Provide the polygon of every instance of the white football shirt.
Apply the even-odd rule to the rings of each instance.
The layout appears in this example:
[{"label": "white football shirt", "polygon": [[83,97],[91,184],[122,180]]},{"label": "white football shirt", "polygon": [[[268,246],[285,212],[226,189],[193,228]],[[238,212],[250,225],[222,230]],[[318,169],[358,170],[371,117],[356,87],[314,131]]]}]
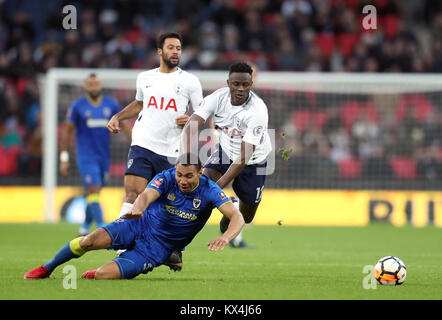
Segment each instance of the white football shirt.
[{"label": "white football shirt", "polygon": [[175,124],[175,119],[179,116],[183,115],[187,112],[189,103],[194,110],[199,105],[203,98],[201,85],[197,77],[179,68],[174,73],[163,73],[158,68],[142,72],[138,75],[136,83],[136,100],[143,101],[143,108],[135,122],[132,132],[132,145],[136,145],[152,151],[160,155],[171,157],[178,157],[179,153],[180,139],[182,128]]},{"label": "white football shirt", "polygon": [[241,145],[242,141],[255,145],[255,150],[247,165],[257,164],[265,160],[272,149],[270,138],[268,134],[268,111],[264,101],[251,91],[248,99],[244,104],[237,106],[231,105],[231,97],[229,87],[219,89],[206,97],[195,111],[195,114],[206,120],[213,115],[213,122],[215,127],[218,131],[220,144],[223,150],[229,157],[233,161],[239,157],[241,152]]}]

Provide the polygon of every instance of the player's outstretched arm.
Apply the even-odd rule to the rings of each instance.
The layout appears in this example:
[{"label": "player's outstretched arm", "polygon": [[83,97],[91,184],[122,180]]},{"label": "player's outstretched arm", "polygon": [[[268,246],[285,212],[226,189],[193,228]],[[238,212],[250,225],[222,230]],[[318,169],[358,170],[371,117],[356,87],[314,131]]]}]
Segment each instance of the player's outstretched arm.
[{"label": "player's outstretched arm", "polygon": [[181,155],[189,152],[194,154],[198,154],[198,140],[199,142],[198,136],[200,127],[205,123],[205,120],[201,117],[193,113],[185,125],[181,134],[180,141],[180,145]]},{"label": "player's outstretched arm", "polygon": [[135,201],[131,211],[123,215],[122,218],[127,219],[138,219],[142,217],[142,215],[143,211],[147,209],[150,204],[159,198],[160,194],[155,190],[150,188],[146,188],[143,193],[140,194]]},{"label": "player's outstretched arm", "polygon": [[234,160],[225,173],[217,182],[218,186],[222,189],[230,183],[235,177],[239,175],[242,170],[246,167],[255,149],[255,145],[248,143],[243,141],[241,145],[241,154],[238,158]]},{"label": "player's outstretched arm", "polygon": [[129,121],[127,120],[122,120],[121,122],[120,120],[121,128],[122,130],[125,135],[130,142],[132,139],[132,126],[131,126]]},{"label": "player's outstretched arm", "polygon": [[142,101],[134,100],[128,105],[110,119],[106,127],[112,133],[119,133],[121,129],[120,128],[120,121],[121,121],[133,118],[137,116],[141,111],[143,107],[143,103]]},{"label": "player's outstretched arm", "polygon": [[239,234],[245,224],[244,218],[238,209],[234,206],[232,202],[228,202],[218,208],[221,213],[230,220],[227,230],[219,237],[214,238],[211,242],[208,243],[208,249],[212,251],[223,250],[226,245]]}]

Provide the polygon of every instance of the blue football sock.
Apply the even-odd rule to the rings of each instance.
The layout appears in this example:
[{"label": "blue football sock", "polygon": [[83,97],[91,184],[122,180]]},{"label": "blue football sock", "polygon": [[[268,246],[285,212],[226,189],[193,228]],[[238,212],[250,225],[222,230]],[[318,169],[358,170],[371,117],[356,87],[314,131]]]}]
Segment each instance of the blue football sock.
[{"label": "blue football sock", "polygon": [[69,242],[60,250],[57,253],[51,261],[50,261],[43,265],[51,272],[58,266],[74,258],[78,258],[86,252],[80,247],[80,240],[84,237],[79,237]]},{"label": "blue football sock", "polygon": [[90,230],[89,229],[91,222],[92,224],[93,218],[90,207],[91,206],[87,205],[85,215],[85,220],[83,224],[82,223],[82,228],[86,230]]},{"label": "blue football sock", "polygon": [[97,226],[97,227],[101,227],[105,225],[103,219],[103,214],[101,206],[99,202],[99,194],[91,194],[87,196],[87,210],[90,210],[91,215]]}]

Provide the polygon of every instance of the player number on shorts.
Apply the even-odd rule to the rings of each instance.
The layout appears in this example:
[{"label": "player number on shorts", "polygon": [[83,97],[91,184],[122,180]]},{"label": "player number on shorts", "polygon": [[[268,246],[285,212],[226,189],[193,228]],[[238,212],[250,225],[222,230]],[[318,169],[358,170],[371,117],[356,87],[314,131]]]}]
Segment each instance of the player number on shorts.
[{"label": "player number on shorts", "polygon": [[256,188],[257,192],[255,203],[259,203],[261,200],[264,187],[263,185],[262,187],[258,187]]}]

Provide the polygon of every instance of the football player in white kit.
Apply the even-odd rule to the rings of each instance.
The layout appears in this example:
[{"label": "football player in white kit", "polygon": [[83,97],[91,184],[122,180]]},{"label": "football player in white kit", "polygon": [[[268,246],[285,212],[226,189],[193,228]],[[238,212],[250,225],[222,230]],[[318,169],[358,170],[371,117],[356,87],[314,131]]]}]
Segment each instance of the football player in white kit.
[{"label": "football player in white kit", "polygon": [[[264,101],[251,91],[253,83],[252,78],[252,68],[246,62],[238,62],[230,66],[227,83],[228,87],[221,88],[206,97],[190,118],[183,131],[181,138],[183,152],[191,150],[196,153],[193,148],[197,148],[198,137],[195,136],[208,118],[212,116],[215,129],[219,131],[219,144],[216,151],[211,154],[204,167],[203,172],[223,188],[233,181],[232,186],[235,193],[239,198],[239,208],[246,223],[252,222],[262,197],[266,173],[267,157],[273,148],[268,133],[268,111]],[[229,243],[233,247],[247,247],[240,235]],[[225,231],[229,223],[228,219],[222,218],[220,225],[221,232]]]},{"label": "football player in white kit", "polygon": [[107,125],[108,130],[113,133],[118,133],[120,129],[120,121],[137,117],[132,132],[132,139],[124,178],[125,194],[125,199],[120,212],[120,216],[130,212],[134,202],[139,194],[144,191],[149,181],[157,174],[174,166],[179,153],[179,138],[183,127],[189,118],[186,114],[189,105],[194,109],[199,105],[203,98],[201,85],[197,77],[183,70],[178,67],[182,51],[182,37],[179,33],[168,32],[159,36],[157,42],[157,52],[160,57],[160,67],[142,72],[138,76],[136,82],[136,99],[111,118]]}]

